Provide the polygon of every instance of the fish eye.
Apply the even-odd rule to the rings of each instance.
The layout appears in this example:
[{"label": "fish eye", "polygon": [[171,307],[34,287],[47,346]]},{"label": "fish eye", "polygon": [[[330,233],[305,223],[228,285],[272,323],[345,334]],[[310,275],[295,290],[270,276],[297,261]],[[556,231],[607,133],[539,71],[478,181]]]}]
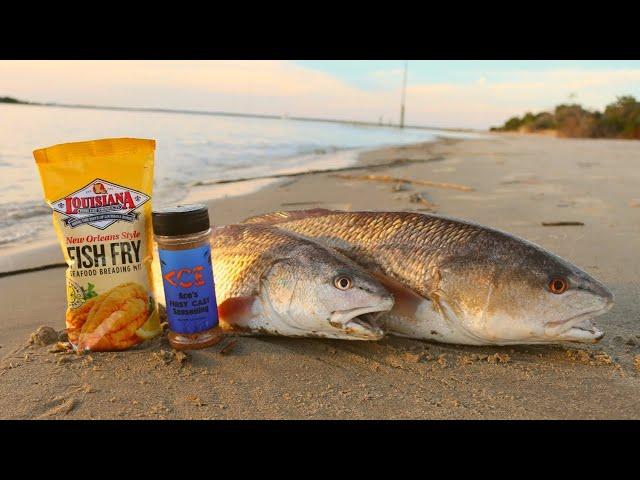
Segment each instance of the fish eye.
[{"label": "fish eye", "polygon": [[550,291],[551,292],[555,294],[560,294],[564,293],[567,289],[568,287],[568,283],[565,279],[559,278],[553,278],[549,283],[548,287]]},{"label": "fish eye", "polygon": [[353,282],[352,281],[348,276],[337,276],[334,280],[334,286],[339,289],[342,290],[347,290],[352,287]]}]

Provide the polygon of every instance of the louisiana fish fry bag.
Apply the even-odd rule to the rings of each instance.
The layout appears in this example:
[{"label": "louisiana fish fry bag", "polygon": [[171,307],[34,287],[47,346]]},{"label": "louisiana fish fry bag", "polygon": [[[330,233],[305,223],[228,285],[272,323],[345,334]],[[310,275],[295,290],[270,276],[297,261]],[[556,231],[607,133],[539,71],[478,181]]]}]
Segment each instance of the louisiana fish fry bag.
[{"label": "louisiana fish fry bag", "polygon": [[45,198],[53,211],[53,224],[68,267],[66,271],[66,289],[67,299],[66,324],[69,340],[76,349],[83,351],[102,351],[127,349],[159,334],[161,330],[158,311],[152,289],[151,267],[153,251],[152,244],[151,205],[155,140],[118,138],[62,144],[33,151],[39,171]]}]

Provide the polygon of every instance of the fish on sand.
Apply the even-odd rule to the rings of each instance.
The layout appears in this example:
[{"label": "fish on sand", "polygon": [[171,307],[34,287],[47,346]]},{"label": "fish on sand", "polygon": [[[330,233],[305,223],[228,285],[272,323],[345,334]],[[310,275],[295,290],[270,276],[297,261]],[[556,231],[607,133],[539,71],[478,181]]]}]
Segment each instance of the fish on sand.
[{"label": "fish on sand", "polygon": [[389,311],[393,305],[393,298],[380,282],[354,262],[343,255],[293,233],[262,225],[230,225],[214,229],[211,238],[213,267],[216,293],[221,326],[236,330],[275,335],[320,337],[341,339],[374,340],[382,338],[385,333],[379,320],[379,312]]},{"label": "fish on sand", "polygon": [[609,310],[613,304],[613,295],[606,286],[576,266],[533,243],[504,232],[465,221],[436,215],[407,212],[349,212],[314,209],[271,213],[244,220],[248,224],[264,224],[300,234],[341,252],[371,272],[394,295],[395,305],[391,311],[383,315],[389,334],[452,343],[479,345],[496,345],[574,342],[595,343],[605,335],[593,322],[593,318]]}]

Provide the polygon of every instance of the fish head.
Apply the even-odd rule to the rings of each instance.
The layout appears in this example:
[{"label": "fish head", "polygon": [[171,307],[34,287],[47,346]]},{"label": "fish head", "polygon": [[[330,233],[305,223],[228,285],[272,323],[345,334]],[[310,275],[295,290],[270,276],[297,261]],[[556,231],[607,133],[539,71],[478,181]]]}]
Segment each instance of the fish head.
[{"label": "fish head", "polygon": [[273,317],[285,324],[290,331],[308,332],[310,335],[330,338],[376,340],[382,338],[385,333],[380,313],[391,310],[394,303],[392,295],[370,274],[357,264],[338,253],[319,246],[304,245],[294,249],[288,256],[275,262],[262,279],[261,292],[263,303]]},{"label": "fish head", "polygon": [[494,238],[481,244],[466,255],[443,264],[439,290],[444,311],[455,316],[465,332],[479,343],[507,344],[572,342],[597,343],[605,334],[593,324],[591,319],[608,311],[613,306],[613,294],[606,286],[576,266],[534,244],[500,232],[501,238]]}]

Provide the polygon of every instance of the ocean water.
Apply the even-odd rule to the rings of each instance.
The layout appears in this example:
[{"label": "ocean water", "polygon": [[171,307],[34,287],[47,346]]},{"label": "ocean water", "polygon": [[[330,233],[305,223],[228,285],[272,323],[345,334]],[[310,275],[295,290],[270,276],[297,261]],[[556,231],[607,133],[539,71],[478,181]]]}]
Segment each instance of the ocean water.
[{"label": "ocean water", "polygon": [[438,136],[449,137],[474,136],[470,134],[418,129],[403,129],[301,121],[156,112],[122,111],[0,104],[0,248],[33,238],[44,228],[50,228],[50,210],[44,201],[38,171],[32,155],[32,150],[61,143],[111,137],[135,137],[156,139],[157,145],[154,178],[154,205],[175,203],[187,194],[190,185],[198,181],[245,178],[280,172],[290,172],[321,168],[337,168],[353,162],[361,151],[382,146],[432,141]]}]

